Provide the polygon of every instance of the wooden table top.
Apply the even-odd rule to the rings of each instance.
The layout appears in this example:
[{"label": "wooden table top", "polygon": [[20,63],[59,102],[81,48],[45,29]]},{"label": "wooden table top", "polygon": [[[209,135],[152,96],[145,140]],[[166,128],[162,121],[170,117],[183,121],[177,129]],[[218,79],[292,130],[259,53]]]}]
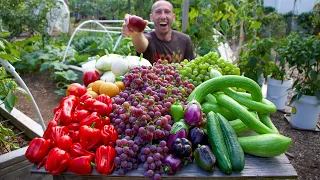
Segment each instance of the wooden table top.
[{"label": "wooden table top", "polygon": [[[259,179],[297,179],[298,175],[288,159],[284,154],[276,157],[265,158],[248,155],[246,153],[245,158],[245,166],[243,171],[239,172],[233,172],[229,175],[222,173],[216,166],[214,172],[210,173],[203,170],[199,167],[194,162],[182,168],[173,176],[165,174],[161,175],[163,179],[254,179],[252,178]],[[143,175],[144,170],[141,165],[138,169],[127,172],[124,176],[119,176],[117,171],[110,175],[102,175],[98,173],[94,167],[92,174],[83,176],[84,175],[77,175],[70,172],[65,172],[53,177],[54,180],[61,180],[96,179],[128,179],[132,180],[141,179],[146,179]],[[31,168],[31,173],[48,175],[48,173],[43,167],[38,170],[35,165]]]}]

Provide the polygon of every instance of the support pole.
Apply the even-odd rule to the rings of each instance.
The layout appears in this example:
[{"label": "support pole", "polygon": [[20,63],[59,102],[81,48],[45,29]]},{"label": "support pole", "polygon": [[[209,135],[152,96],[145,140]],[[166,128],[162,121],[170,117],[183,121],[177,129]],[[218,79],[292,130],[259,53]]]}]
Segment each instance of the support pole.
[{"label": "support pole", "polygon": [[183,0],[183,4],[182,17],[182,32],[183,32],[187,29],[188,25],[188,21],[189,5],[189,0]]}]

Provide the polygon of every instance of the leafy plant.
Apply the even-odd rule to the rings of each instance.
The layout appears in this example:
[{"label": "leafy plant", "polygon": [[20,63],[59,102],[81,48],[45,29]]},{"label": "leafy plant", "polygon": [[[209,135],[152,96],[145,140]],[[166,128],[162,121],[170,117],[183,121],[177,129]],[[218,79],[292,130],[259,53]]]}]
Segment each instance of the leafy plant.
[{"label": "leafy plant", "polygon": [[47,32],[48,25],[47,16],[51,9],[57,5],[55,0],[30,0],[26,1],[20,0],[7,0],[5,1],[0,1],[0,14],[4,25],[8,27],[8,31],[10,31],[12,37],[19,35],[24,31],[30,32],[31,34],[40,33],[42,36],[43,43],[48,36],[48,30]]},{"label": "leafy plant", "polygon": [[320,40],[315,37],[311,35],[303,36],[297,33],[293,33],[287,38],[289,39],[288,44],[284,48],[281,55],[288,62],[291,72],[291,76],[295,73],[296,79],[293,84],[292,89],[294,89],[296,93],[292,98],[290,103],[294,102],[294,101],[299,99],[303,95],[316,96],[320,104],[320,51],[319,53],[320,45]]},{"label": "leafy plant", "polygon": [[5,147],[6,148],[8,152],[12,150],[19,149],[20,147],[15,144],[11,142],[12,138],[16,138],[15,134],[14,133],[11,129],[4,127],[0,122],[0,141],[2,145],[2,147]]},{"label": "leafy plant", "polygon": [[[15,80],[10,77],[3,66],[1,67],[0,65],[0,103],[1,101],[4,103],[5,109],[10,112],[11,112],[14,106],[17,102],[17,97],[12,92],[17,91],[22,93],[28,97],[26,91],[18,86]],[[20,61],[19,57],[19,53],[14,49],[10,43],[5,40],[0,38],[0,64],[2,65],[6,65],[8,61],[9,62],[15,62]]]},{"label": "leafy plant", "polygon": [[268,38],[263,39],[261,40],[260,38],[256,38],[251,40],[246,44],[241,48],[243,48],[240,54],[239,59],[238,67],[240,68],[241,74],[252,79],[257,82],[258,82],[258,78],[262,75],[266,78],[270,73],[270,69],[272,66],[272,50],[275,44],[275,43],[272,39]]}]

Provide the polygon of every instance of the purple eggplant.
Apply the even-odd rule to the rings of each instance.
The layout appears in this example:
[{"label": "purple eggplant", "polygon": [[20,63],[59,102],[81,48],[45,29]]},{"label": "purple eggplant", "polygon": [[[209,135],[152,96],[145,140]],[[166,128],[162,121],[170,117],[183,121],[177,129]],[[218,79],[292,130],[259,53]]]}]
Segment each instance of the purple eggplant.
[{"label": "purple eggplant", "polygon": [[201,128],[197,127],[192,127],[194,128],[190,129],[188,139],[191,141],[192,145],[192,149],[195,150],[198,146],[198,144],[203,145],[208,145],[208,137],[207,135]]},{"label": "purple eggplant", "polygon": [[185,122],[189,125],[192,126],[196,126],[200,125],[202,118],[202,112],[201,107],[199,103],[195,101],[191,101],[187,106],[186,110],[185,108],[184,118]]},{"label": "purple eggplant", "polygon": [[164,171],[169,175],[174,175],[179,170],[182,165],[182,160],[174,156],[173,154],[170,154],[166,156],[162,161]]}]

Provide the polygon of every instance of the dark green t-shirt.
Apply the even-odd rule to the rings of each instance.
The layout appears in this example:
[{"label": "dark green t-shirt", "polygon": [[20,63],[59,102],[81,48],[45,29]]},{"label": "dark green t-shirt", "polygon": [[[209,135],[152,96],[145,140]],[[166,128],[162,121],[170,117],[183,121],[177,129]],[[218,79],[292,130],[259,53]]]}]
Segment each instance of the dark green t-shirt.
[{"label": "dark green t-shirt", "polygon": [[[153,32],[145,33],[145,37],[149,40],[149,44],[146,50],[143,54],[143,57],[148,60],[152,63],[157,61],[158,59],[167,60],[168,60],[169,63],[174,62],[180,62],[184,60],[185,59],[191,60],[195,58],[195,54],[194,54],[192,46],[190,37],[187,35],[173,30],[172,33],[172,37],[170,41],[165,41],[158,39],[154,31]],[[138,55],[140,55],[139,52]]]}]

